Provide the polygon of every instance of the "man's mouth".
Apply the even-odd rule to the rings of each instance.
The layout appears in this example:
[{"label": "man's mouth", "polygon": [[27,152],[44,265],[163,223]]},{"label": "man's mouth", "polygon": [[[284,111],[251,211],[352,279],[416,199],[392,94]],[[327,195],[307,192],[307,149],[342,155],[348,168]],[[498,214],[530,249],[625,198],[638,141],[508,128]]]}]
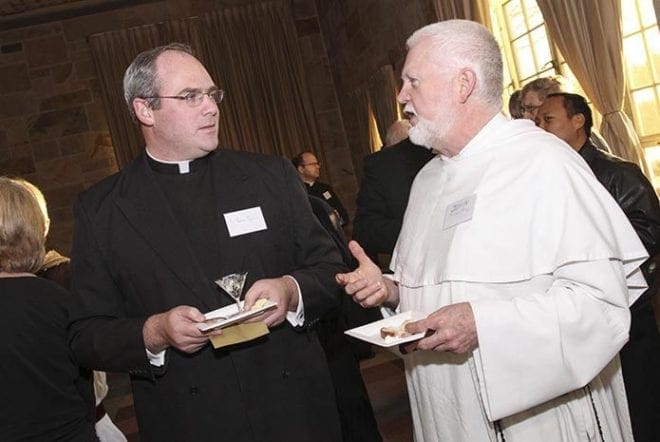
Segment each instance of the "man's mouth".
[{"label": "man's mouth", "polygon": [[203,131],[211,131],[215,130],[216,126],[216,124],[214,123],[200,127],[200,130]]},{"label": "man's mouth", "polygon": [[416,114],[410,107],[406,106],[404,109],[404,113],[406,117],[414,127],[415,123],[416,125],[417,118]]},{"label": "man's mouth", "polygon": [[407,113],[406,112],[407,118],[412,126],[415,126],[417,121],[417,116],[413,113]]}]

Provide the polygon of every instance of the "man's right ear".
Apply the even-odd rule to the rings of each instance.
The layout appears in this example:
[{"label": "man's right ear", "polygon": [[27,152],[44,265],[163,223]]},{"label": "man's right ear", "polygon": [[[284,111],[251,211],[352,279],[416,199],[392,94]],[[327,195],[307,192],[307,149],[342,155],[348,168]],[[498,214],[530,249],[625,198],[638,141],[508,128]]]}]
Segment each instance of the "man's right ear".
[{"label": "man's right ear", "polygon": [[134,112],[139,122],[144,125],[149,126],[153,125],[153,110],[149,104],[148,101],[142,98],[134,98],[133,103],[132,102]]}]

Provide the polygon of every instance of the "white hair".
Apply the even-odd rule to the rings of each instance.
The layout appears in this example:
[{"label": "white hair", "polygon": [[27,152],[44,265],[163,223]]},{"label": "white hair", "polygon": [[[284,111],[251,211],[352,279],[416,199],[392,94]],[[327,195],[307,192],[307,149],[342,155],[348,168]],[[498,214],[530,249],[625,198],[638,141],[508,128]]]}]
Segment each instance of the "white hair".
[{"label": "white hair", "polygon": [[431,40],[431,61],[435,63],[450,61],[458,67],[466,67],[472,69],[477,77],[477,85],[475,91],[475,95],[482,98],[485,102],[501,108],[502,104],[503,78],[503,68],[501,50],[495,39],[488,29],[477,22],[456,19],[438,22],[421,28],[412,34],[407,41],[407,46],[409,50],[419,43],[421,39],[427,38]]}]

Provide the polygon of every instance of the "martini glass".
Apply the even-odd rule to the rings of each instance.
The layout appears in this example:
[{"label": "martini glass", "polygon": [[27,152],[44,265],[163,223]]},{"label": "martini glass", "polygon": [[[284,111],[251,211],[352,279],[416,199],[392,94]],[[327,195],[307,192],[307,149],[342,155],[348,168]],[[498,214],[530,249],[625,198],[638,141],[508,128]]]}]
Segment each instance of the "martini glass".
[{"label": "martini glass", "polygon": [[236,303],[238,310],[237,314],[243,311],[240,301],[240,297],[246,280],[247,272],[240,273],[235,273],[229,274],[224,276],[219,279],[215,280],[215,283],[233,298]]}]

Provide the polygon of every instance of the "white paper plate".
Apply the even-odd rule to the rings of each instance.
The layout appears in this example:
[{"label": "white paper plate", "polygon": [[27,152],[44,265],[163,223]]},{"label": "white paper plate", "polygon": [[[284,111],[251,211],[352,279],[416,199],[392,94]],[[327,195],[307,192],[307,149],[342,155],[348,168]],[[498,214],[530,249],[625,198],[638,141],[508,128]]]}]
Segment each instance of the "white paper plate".
[{"label": "white paper plate", "polygon": [[344,333],[352,337],[383,347],[389,347],[418,340],[425,336],[424,332],[415,334],[404,338],[386,340],[381,337],[380,330],[383,327],[397,327],[407,320],[418,320],[427,317],[424,313],[413,311],[409,311],[400,314],[345,331]]},{"label": "white paper plate", "polygon": [[[275,308],[277,304],[269,300],[262,306],[251,310],[238,313],[238,306],[234,303],[225,307],[208,312],[204,315],[206,320],[205,322],[198,323],[197,326],[201,331],[207,331],[218,328],[224,328],[237,323],[241,322],[258,315],[265,311]],[[241,301],[241,305],[242,307],[245,301]]]}]

